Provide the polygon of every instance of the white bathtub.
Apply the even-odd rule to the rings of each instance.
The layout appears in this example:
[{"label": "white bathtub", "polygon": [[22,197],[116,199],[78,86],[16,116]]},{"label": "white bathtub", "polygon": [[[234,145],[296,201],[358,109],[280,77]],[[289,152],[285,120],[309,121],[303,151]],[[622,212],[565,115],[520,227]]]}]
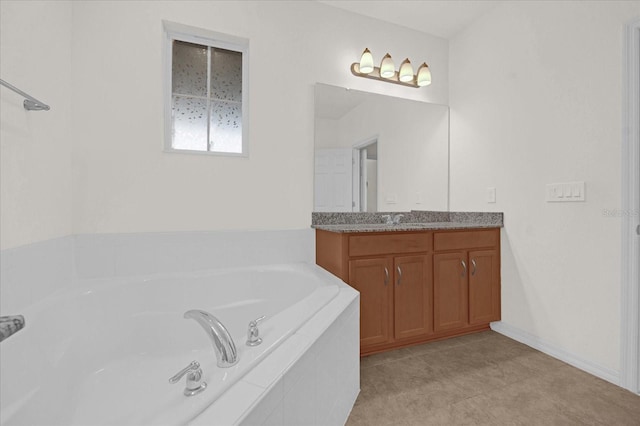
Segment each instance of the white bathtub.
[{"label": "white bathtub", "polygon": [[[84,280],[73,288],[55,294],[21,312],[26,318],[26,328],[2,343],[0,357],[1,364],[0,421],[1,425],[106,425],[185,424],[194,420],[249,371],[260,368],[260,363],[319,311],[326,308],[340,291],[338,280],[314,264],[294,264],[221,270],[174,275]],[[238,350],[239,362],[231,368],[218,368],[211,343],[203,330],[195,321],[183,319],[183,313],[191,309],[202,309],[218,317],[231,333]],[[192,397],[183,396],[184,380],[172,386],[167,380],[194,359],[201,364],[208,387],[204,392]],[[263,315],[267,317],[259,326],[263,343],[255,348],[244,345],[249,321]]]}]

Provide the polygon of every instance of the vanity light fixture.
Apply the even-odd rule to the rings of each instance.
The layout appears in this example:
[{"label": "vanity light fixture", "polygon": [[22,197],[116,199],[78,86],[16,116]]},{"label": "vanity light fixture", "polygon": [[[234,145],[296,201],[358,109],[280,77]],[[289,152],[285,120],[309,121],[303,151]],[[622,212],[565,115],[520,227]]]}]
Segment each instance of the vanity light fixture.
[{"label": "vanity light fixture", "polygon": [[379,71],[380,71],[380,76],[384,78],[390,78],[394,77],[395,73],[395,67],[391,56],[387,53],[382,59]]},{"label": "vanity light fixture", "polygon": [[430,70],[428,66],[425,61],[418,69],[418,72],[416,78],[416,82],[418,86],[423,87],[431,84],[431,74]]},{"label": "vanity light fixture", "polygon": [[365,73],[371,73],[374,69],[373,61],[373,57],[371,53],[368,48],[366,48],[361,57],[361,59],[359,65],[360,72]]},{"label": "vanity light fixture", "polygon": [[406,58],[402,63],[399,70],[399,80],[402,82],[408,82],[413,81],[414,77],[413,70],[413,68],[408,58]]},{"label": "vanity light fixture", "polygon": [[414,75],[413,68],[408,58],[403,61],[398,72],[396,70],[392,58],[388,53],[384,56],[379,67],[374,67],[373,56],[367,47],[361,56],[360,63],[356,62],[351,65],[351,71],[355,76],[379,80],[415,88],[427,86],[431,83],[431,73],[429,68],[425,61],[419,68],[416,75]]}]

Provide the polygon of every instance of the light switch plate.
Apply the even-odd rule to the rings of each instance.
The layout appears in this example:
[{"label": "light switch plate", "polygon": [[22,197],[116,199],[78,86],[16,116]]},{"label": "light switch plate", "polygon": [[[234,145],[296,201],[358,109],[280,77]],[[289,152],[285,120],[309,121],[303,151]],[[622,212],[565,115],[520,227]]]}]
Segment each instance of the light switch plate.
[{"label": "light switch plate", "polygon": [[486,197],[486,202],[489,203],[496,203],[496,188],[494,187],[489,187],[487,188]]},{"label": "light switch plate", "polygon": [[546,185],[546,202],[585,202],[585,181],[579,181],[577,182],[555,183]]}]

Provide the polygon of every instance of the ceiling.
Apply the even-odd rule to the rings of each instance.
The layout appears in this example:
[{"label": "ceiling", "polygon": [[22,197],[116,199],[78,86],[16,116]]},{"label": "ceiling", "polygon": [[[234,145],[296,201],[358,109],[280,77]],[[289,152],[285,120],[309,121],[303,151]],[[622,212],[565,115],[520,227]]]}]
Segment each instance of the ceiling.
[{"label": "ceiling", "polygon": [[373,18],[389,22],[440,37],[450,39],[497,5],[501,1],[458,0],[454,1],[430,0],[346,0],[342,1],[328,0],[318,0],[322,3]]}]

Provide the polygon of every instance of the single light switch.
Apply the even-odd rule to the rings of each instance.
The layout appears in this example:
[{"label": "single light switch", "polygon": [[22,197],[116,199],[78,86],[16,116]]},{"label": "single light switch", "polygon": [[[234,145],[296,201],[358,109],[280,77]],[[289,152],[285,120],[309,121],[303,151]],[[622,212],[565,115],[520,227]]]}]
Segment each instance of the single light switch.
[{"label": "single light switch", "polygon": [[496,201],[496,188],[494,187],[488,187],[486,193],[486,202],[489,203],[495,203]]}]

